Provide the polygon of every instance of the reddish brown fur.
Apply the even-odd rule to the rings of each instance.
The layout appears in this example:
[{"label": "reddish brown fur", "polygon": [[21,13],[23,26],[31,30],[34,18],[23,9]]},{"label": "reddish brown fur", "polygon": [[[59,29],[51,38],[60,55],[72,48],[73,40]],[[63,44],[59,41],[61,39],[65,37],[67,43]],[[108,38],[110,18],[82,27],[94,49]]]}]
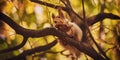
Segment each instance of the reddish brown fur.
[{"label": "reddish brown fur", "polygon": [[[82,35],[82,31],[76,24],[66,20],[61,10],[57,10],[59,11],[59,16],[56,16],[52,15],[52,17],[54,21],[54,27],[61,31],[65,32],[67,34],[76,41],[81,42]],[[76,58],[80,56],[80,51],[74,47],[68,44],[61,40],[59,40],[60,44],[65,48],[69,50],[72,55]]]}]

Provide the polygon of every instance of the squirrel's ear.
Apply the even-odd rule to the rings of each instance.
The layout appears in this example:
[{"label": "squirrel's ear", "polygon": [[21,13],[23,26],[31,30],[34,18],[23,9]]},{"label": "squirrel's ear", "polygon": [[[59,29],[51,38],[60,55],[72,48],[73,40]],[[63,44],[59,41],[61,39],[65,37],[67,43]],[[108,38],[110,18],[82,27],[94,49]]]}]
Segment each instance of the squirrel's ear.
[{"label": "squirrel's ear", "polygon": [[60,17],[63,18],[64,18],[64,15],[61,8],[58,8],[58,12]]},{"label": "squirrel's ear", "polygon": [[52,18],[55,18],[55,16],[56,15],[52,14]]}]

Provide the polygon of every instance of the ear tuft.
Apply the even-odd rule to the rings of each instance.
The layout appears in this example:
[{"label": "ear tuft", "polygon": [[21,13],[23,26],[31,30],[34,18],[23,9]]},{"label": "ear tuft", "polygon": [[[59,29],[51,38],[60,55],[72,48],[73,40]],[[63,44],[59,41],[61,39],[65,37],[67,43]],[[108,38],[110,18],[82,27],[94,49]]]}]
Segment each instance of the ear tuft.
[{"label": "ear tuft", "polygon": [[63,18],[64,18],[64,15],[61,8],[58,8],[58,12],[60,17]]}]

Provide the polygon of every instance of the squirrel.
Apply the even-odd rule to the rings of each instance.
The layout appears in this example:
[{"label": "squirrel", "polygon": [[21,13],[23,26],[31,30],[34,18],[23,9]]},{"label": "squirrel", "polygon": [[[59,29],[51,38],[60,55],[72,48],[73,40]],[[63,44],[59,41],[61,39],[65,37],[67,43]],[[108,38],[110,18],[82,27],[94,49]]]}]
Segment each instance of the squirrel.
[{"label": "squirrel", "polygon": [[[70,21],[65,18],[61,10],[62,9],[58,9],[58,11],[59,15],[57,16],[56,17],[53,13],[52,16],[54,24],[53,27],[54,27],[61,31],[66,33],[67,35],[68,33],[68,37],[69,36],[75,40],[75,41],[80,42],[81,42],[82,37],[82,33],[83,34],[81,29],[78,25],[73,22]],[[71,54],[75,57],[79,57],[80,55],[80,51],[76,48],[72,46],[67,44],[63,41],[59,40],[60,44],[66,49],[70,51]]]}]

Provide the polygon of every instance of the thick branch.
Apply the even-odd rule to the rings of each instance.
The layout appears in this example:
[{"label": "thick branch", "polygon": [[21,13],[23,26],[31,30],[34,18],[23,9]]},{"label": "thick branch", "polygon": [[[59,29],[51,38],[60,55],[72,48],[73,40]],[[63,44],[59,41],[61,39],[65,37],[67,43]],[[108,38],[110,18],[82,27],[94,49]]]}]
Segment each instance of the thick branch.
[{"label": "thick branch", "polygon": [[40,46],[29,50],[27,50],[23,52],[19,55],[12,58],[6,60],[20,60],[26,56],[29,55],[33,54],[33,53],[45,51],[49,49],[54,46],[57,42],[57,40],[53,41],[53,42],[48,44],[44,46]]},{"label": "thick branch", "polygon": [[[10,18],[2,13],[0,13],[0,21],[3,21],[13,28],[17,33],[23,35],[23,36],[32,37],[42,37],[48,35],[52,35],[56,36],[60,38],[60,40],[62,40],[68,43],[68,44],[72,44],[74,46],[82,52],[83,52],[88,55],[94,59],[99,60],[104,60],[104,58],[97,53],[96,50],[95,50],[91,47],[89,45],[89,47],[85,44],[77,42],[70,38],[69,37],[68,35],[64,33],[53,28],[48,28],[41,30],[31,30],[23,28],[17,24]],[[20,28],[20,30],[17,29]]]},{"label": "thick branch", "polygon": [[111,13],[100,13],[96,15],[89,18],[87,18],[88,25],[92,25],[107,18],[112,19],[119,19],[120,21],[120,17]]},{"label": "thick branch", "polygon": [[57,29],[52,28],[48,28],[43,30],[34,30],[26,29],[22,27],[16,23],[10,18],[1,12],[0,13],[0,21],[4,21],[6,23],[16,31],[16,33],[27,37],[41,37],[47,35],[57,35],[55,34],[56,30]]}]

